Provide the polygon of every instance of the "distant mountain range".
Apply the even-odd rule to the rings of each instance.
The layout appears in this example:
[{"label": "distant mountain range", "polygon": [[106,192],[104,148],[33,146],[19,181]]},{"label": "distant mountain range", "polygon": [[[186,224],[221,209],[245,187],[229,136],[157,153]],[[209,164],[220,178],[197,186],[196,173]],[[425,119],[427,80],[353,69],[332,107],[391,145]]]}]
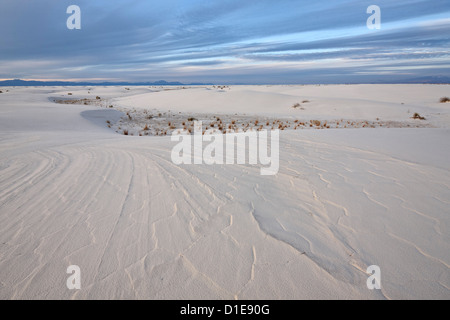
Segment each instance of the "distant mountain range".
[{"label": "distant mountain range", "polygon": [[436,84],[450,84],[450,77],[444,76],[429,76],[425,77],[422,77],[405,80],[404,84],[405,83],[417,83]]},{"label": "distant mountain range", "polygon": [[[126,82],[79,82],[57,81],[39,81],[15,79],[13,80],[8,80],[0,81],[0,86],[178,86],[201,85],[215,85],[212,83],[189,83],[187,84],[179,82],[169,82],[162,80],[151,82],[138,82],[134,83]],[[450,77],[444,76],[427,76],[425,77],[413,78],[401,80],[389,81],[381,81],[369,82],[373,84],[450,84]],[[235,83],[236,86],[239,83]]]},{"label": "distant mountain range", "polygon": [[79,82],[57,81],[41,81],[27,80],[15,79],[13,80],[8,80],[0,81],[0,86],[171,86],[194,85],[213,85],[206,83],[194,83],[184,84],[180,82],[169,82],[162,80],[154,82],[140,82],[136,83],[122,82]]}]

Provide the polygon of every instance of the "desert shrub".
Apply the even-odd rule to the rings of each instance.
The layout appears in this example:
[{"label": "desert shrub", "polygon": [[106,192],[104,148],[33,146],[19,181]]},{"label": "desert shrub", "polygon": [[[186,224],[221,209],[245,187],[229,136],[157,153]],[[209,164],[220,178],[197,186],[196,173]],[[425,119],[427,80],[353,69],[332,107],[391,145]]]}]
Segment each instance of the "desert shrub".
[{"label": "desert shrub", "polygon": [[293,108],[296,109],[294,108],[299,108],[301,105],[298,103],[295,104],[291,107]]},{"label": "desert shrub", "polygon": [[197,119],[193,117],[189,117],[188,120],[188,121],[192,122],[193,121],[197,121]]},{"label": "desert shrub", "polygon": [[421,114],[416,113],[415,112],[412,118],[414,119],[425,120],[427,120],[423,117],[419,115]]},{"label": "desert shrub", "polygon": [[128,129],[127,131],[126,128],[123,132],[123,135],[129,135]]},{"label": "desert shrub", "polygon": [[314,124],[316,126],[320,126],[321,124],[322,123],[318,120],[312,120],[312,124]]},{"label": "desert shrub", "polygon": [[440,103],[446,103],[450,102],[450,98],[446,97],[442,97],[440,100]]},{"label": "desert shrub", "polygon": [[311,101],[307,100],[303,100],[302,103],[309,103]]},{"label": "desert shrub", "polygon": [[102,99],[98,96],[96,96],[96,100],[99,100]]}]

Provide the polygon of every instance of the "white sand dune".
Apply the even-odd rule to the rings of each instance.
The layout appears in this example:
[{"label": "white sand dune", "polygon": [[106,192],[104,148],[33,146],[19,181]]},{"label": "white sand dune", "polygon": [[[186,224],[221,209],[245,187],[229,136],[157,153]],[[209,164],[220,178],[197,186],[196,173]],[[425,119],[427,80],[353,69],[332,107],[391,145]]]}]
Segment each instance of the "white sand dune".
[{"label": "white sand dune", "polygon": [[[10,92],[0,94],[0,299],[377,299],[450,299],[450,104],[439,104],[439,97],[450,95],[450,85],[357,85],[351,86],[234,86],[222,89],[201,87],[168,89],[143,87],[43,88],[6,88]],[[124,136],[107,127],[105,120],[114,122],[124,115],[121,111],[144,108],[171,112],[261,116],[330,120],[345,119],[399,121],[414,124],[412,113],[419,112],[431,128],[399,128],[304,130],[284,130],[280,136],[280,169],[276,176],[261,176],[258,165],[174,165],[170,156],[174,144],[169,137],[148,137]],[[102,97],[104,106],[112,104],[115,108],[87,105],[55,104],[51,98],[66,97],[69,91],[74,99]],[[68,265],[78,265],[81,269],[81,290],[69,290],[66,286]],[[366,285],[369,265],[378,265],[381,270],[381,290],[369,290]],[[305,101],[304,110],[294,109],[291,105]]]}]

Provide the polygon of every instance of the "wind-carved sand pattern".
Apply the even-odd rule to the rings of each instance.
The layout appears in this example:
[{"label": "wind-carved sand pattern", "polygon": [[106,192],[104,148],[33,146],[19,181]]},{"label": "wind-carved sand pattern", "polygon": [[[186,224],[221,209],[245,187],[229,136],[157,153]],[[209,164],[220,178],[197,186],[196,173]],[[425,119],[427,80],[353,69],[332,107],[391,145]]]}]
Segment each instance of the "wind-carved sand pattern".
[{"label": "wind-carved sand pattern", "polygon": [[[450,292],[450,181],[448,125],[448,104],[428,102],[449,94],[445,86],[367,86],[355,88],[378,108],[366,110],[359,106],[351,110],[355,118],[394,121],[432,125],[438,128],[386,128],[342,130],[303,130],[287,128],[280,133],[280,170],[276,176],[261,176],[259,168],[249,165],[175,165],[171,160],[170,136],[146,137],[126,137],[107,128],[108,109],[122,108],[122,117],[144,115],[146,110],[127,106],[141,103],[147,105],[151,96],[156,106],[188,89],[153,92],[154,88],[93,88],[88,98],[86,88],[10,88],[8,94],[0,97],[0,242],[0,299],[110,299],[307,299],[332,298],[387,299],[424,298],[448,299]],[[192,116],[209,123],[227,119],[248,123],[257,119],[287,119],[275,111],[264,115],[246,114],[239,120],[234,109],[218,115],[214,110],[184,110],[180,108],[169,113],[179,115],[181,122]],[[298,87],[246,88],[245,96],[256,106],[280,93],[298,92]],[[324,89],[323,100],[336,88],[299,87],[312,106],[294,111],[291,103],[283,103],[290,117],[314,107],[314,91]],[[367,290],[367,267],[374,264],[381,267],[381,290]],[[68,290],[66,268],[73,264],[81,267],[81,290]],[[72,92],[75,99],[91,99],[93,104],[55,104],[49,97],[60,96]],[[199,89],[218,100],[238,89],[231,86],[223,92]],[[147,111],[165,124],[166,105]],[[398,95],[407,101],[391,114],[384,104],[397,103]],[[338,86],[336,91],[348,97],[355,87]],[[427,120],[410,119],[414,111],[423,115]],[[376,100],[381,94],[387,101]]]}]

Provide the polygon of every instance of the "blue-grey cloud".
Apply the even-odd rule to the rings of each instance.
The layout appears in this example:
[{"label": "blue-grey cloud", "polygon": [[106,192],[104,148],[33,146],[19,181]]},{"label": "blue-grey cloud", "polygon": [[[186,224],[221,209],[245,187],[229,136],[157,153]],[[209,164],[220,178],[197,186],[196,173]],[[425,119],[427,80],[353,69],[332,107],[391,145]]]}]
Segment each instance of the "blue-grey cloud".
[{"label": "blue-grey cloud", "polygon": [[[0,78],[20,77],[25,78],[88,79],[107,78],[134,81],[166,79],[170,80],[255,82],[264,81],[290,82],[305,74],[326,82],[338,76],[342,79],[355,79],[364,73],[373,75],[383,66],[392,70],[392,75],[379,71],[380,76],[387,78],[395,74],[395,67],[411,76],[442,74],[449,74],[450,57],[445,53],[450,51],[450,4],[448,0],[420,0],[377,0],[382,12],[382,30],[370,30],[366,29],[367,8],[373,1],[359,0],[312,1],[232,0],[224,1],[182,0],[148,1],[144,0],[92,1],[76,1],[82,11],[82,30],[70,30],[66,29],[66,8],[75,2],[71,0],[16,0],[0,2]],[[428,65],[429,69],[413,67]]]}]

